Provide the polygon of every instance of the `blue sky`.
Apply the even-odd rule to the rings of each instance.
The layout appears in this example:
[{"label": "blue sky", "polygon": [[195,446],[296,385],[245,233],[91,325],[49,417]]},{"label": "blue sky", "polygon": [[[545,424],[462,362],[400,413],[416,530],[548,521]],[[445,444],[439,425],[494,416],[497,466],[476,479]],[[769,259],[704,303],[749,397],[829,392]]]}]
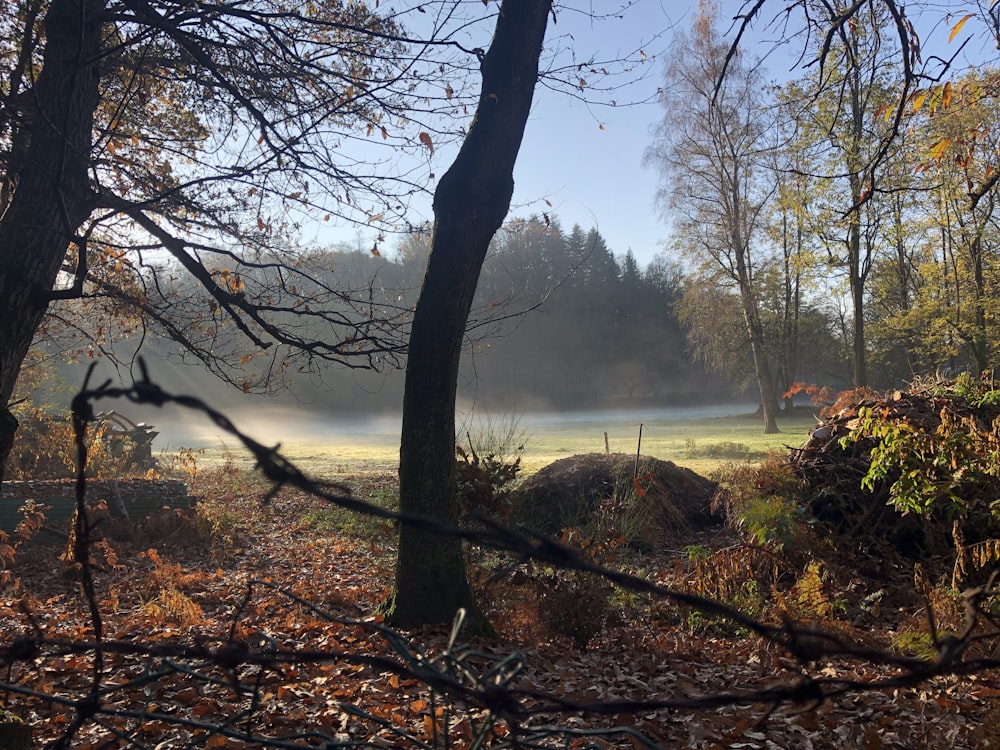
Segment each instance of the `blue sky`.
[{"label": "blue sky", "polygon": [[[669,231],[653,202],[659,182],[655,169],[643,167],[643,154],[651,139],[651,129],[663,114],[657,102],[617,109],[588,107],[551,92],[539,91],[515,172],[516,183],[515,202],[522,206],[512,210],[519,215],[548,210],[541,198],[547,198],[566,229],[577,223],[585,227],[596,226],[616,255],[631,249],[643,266],[662,248]],[[675,27],[685,28],[698,8],[698,0],[638,0],[621,21],[603,23],[598,30],[581,23],[570,30],[580,51],[598,49],[609,56],[617,50],[625,51],[657,34],[663,35],[645,50],[656,57],[651,71],[632,93],[651,95],[662,82],[665,55]],[[960,68],[995,52],[978,21],[970,21],[952,43],[948,41],[951,26],[974,8],[972,3],[954,2],[912,19],[921,35],[925,61],[933,51],[947,57],[955,53],[964,37],[972,37],[956,64]],[[781,28],[768,29],[766,24],[785,4],[765,3],[760,20],[748,36],[746,45],[765,58],[768,78],[777,81],[801,75],[801,70],[793,71],[803,39],[778,44]],[[724,29],[744,5],[743,0],[717,0]],[[549,35],[566,32],[561,18],[555,27],[550,26]]]},{"label": "blue sky", "polygon": [[[576,222],[586,228],[596,226],[614,253],[623,254],[630,248],[642,263],[649,262],[667,234],[653,202],[659,179],[654,169],[643,167],[643,154],[650,141],[650,130],[663,114],[654,94],[662,82],[663,54],[670,42],[671,28],[685,16],[687,2],[642,0],[621,21],[606,21],[595,29],[581,19],[560,19],[555,26],[550,25],[548,36],[571,33],[581,53],[594,49],[607,58],[642,47],[652,59],[639,71],[644,77],[621,98],[650,99],[647,103],[615,107],[585,104],[560,93],[539,89],[515,171],[515,212],[519,214],[546,211],[555,212],[567,230]],[[551,201],[552,210],[543,202]]]},{"label": "blue sky", "polygon": [[[697,0],[637,0],[620,19],[610,19],[597,23],[582,15],[560,14],[547,33],[547,47],[572,42],[580,58],[593,52],[597,58],[613,59],[641,47],[649,55],[649,62],[637,69],[640,79],[625,91],[614,94],[619,101],[648,100],[642,104],[612,107],[596,103],[591,104],[539,87],[515,171],[515,192],[511,215],[524,216],[546,212],[557,216],[566,230],[577,223],[585,228],[596,227],[616,255],[631,250],[643,266],[660,250],[669,232],[654,203],[659,180],[655,169],[643,166],[643,154],[651,140],[651,130],[663,114],[654,94],[662,83],[664,62],[675,29],[689,24],[698,5]],[[721,15],[725,20],[737,14],[743,0],[720,0]],[[443,172],[452,154],[444,149],[435,158],[435,171]],[[586,8],[585,1],[573,3]]]},{"label": "blue sky", "polygon": [[[587,103],[539,86],[515,171],[515,192],[511,215],[523,216],[545,212],[556,215],[567,230],[576,222],[586,228],[597,227],[614,253],[623,254],[630,248],[643,266],[662,248],[669,231],[654,202],[659,180],[656,170],[643,166],[643,154],[650,142],[652,129],[663,113],[654,96],[662,82],[664,62],[675,29],[690,25],[699,0],[636,0],[622,18],[595,22],[585,14],[562,11],[547,32],[547,47],[572,45],[580,59],[594,53],[597,58],[614,59],[641,47],[651,59],[637,71],[642,75],[627,91],[620,92],[619,101],[648,99],[646,103],[612,108],[598,103]],[[792,71],[802,39],[778,46],[776,39],[783,29],[768,30],[759,22],[745,44],[766,57],[768,77],[778,80],[799,74]],[[935,11],[933,31],[922,19],[917,19],[925,46],[936,42],[939,47],[962,8],[956,3],[949,17],[946,10]],[[446,170],[456,151],[442,147],[433,156],[429,167],[439,175]],[[744,0],[717,0],[724,25],[741,10]],[[588,1],[595,8],[618,6],[613,0],[574,0],[568,4],[586,9]],[[412,223],[430,219],[429,201],[413,208]],[[776,3],[764,5],[762,20],[768,20],[784,5]],[[372,240],[361,236],[359,246],[369,247]],[[352,230],[346,239],[353,244],[358,231]]]},{"label": "blue sky", "polygon": [[[652,59],[642,77],[628,92],[634,100],[649,99],[647,103],[622,107],[590,106],[550,91],[538,90],[515,173],[515,215],[549,210],[544,200],[549,200],[566,230],[577,222],[585,228],[596,226],[614,253],[623,254],[630,248],[642,266],[662,250],[669,231],[654,201],[660,178],[654,168],[643,166],[643,154],[650,142],[652,130],[664,113],[654,94],[663,81],[664,64],[675,29],[688,27],[697,11],[698,0],[638,0],[619,21],[604,21],[599,27],[571,18],[550,27],[548,36],[570,33],[581,55],[595,49],[608,58],[641,45]],[[795,62],[779,48],[769,58],[771,76],[784,77]],[[745,3],[741,0],[717,0],[724,29]],[[775,48],[774,35],[766,32],[750,36],[762,55]]]}]

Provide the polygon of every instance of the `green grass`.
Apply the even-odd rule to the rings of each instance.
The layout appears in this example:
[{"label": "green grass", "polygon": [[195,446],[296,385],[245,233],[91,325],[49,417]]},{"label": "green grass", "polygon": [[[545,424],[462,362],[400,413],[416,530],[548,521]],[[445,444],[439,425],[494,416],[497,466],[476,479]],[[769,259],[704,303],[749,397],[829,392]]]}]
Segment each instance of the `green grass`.
[{"label": "green grass", "polygon": [[[740,443],[752,457],[763,455],[772,450],[784,450],[785,446],[799,447],[807,438],[809,432],[816,424],[811,415],[782,420],[779,425],[782,432],[776,435],[764,435],[761,420],[753,417],[733,417],[648,423],[643,425],[641,449],[642,454],[670,461],[705,475],[722,464],[735,459],[725,450],[712,450],[717,446],[723,448]],[[638,425],[613,429],[598,422],[577,422],[561,423],[545,431],[529,428],[524,460],[525,472],[530,473],[555,460],[580,453],[604,452],[604,430],[608,431],[608,443],[611,451],[632,454],[636,452],[638,441]]]},{"label": "green grass", "polygon": [[[761,420],[751,416],[654,422],[644,423],[641,448],[643,454],[670,461],[706,476],[722,464],[741,459],[744,451],[749,460],[757,460],[771,450],[784,451],[786,446],[797,447],[803,444],[816,422],[811,415],[795,416],[779,420],[780,434],[763,435]],[[524,426],[527,440],[522,463],[525,476],[558,459],[578,454],[604,451],[604,432],[608,431],[608,442],[611,452],[636,453],[639,425],[614,425],[597,421],[575,420]],[[281,453],[307,473],[322,476],[341,475],[359,472],[395,472],[398,466],[398,438],[387,435],[378,440],[367,437],[361,441],[346,438],[303,442],[288,441],[281,446]],[[216,447],[208,446],[198,457],[198,465],[209,467],[224,461],[227,455],[241,468],[252,468],[253,460],[230,444],[227,449],[221,444]]]}]

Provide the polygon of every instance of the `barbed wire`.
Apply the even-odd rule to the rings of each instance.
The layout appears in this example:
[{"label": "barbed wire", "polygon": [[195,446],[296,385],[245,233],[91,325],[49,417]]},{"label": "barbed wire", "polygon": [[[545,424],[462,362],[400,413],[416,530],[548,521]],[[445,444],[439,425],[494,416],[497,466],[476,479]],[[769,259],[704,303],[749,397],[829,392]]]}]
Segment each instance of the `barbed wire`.
[{"label": "barbed wire", "polygon": [[[966,592],[966,623],[959,633],[935,639],[937,658],[923,660],[853,643],[839,634],[791,622],[766,623],[716,600],[661,585],[637,575],[603,566],[572,548],[529,530],[511,529],[479,514],[470,528],[454,526],[424,515],[396,512],[353,496],[347,484],[308,477],[274,447],[264,446],[238,429],[224,414],[197,397],[169,394],[150,378],[145,362],[139,362],[142,377],[129,387],[113,386],[109,380],[91,388],[92,369],[71,404],[78,457],[75,522],[70,541],[73,571],[87,607],[90,637],[52,638],[28,607],[24,611],[29,630],[0,640],[0,663],[7,669],[0,691],[28,703],[61,707],[72,716],[52,748],[72,748],[86,732],[104,733],[94,747],[214,747],[213,742],[232,741],[265,748],[386,747],[440,748],[456,746],[455,725],[463,721],[463,747],[578,747],[580,743],[617,741],[629,746],[657,747],[655,740],[632,726],[581,726],[567,721],[572,716],[604,717],[742,706],[762,706],[768,716],[782,706],[817,707],[825,701],[853,693],[914,687],[940,676],[968,677],[998,670],[1000,659],[965,659],[969,645],[1000,634],[989,605],[997,593],[995,574],[984,586]],[[458,613],[445,649],[434,656],[414,639],[378,621],[343,617],[269,580],[251,580],[220,633],[187,642],[152,642],[106,638],[92,562],[93,526],[86,506],[87,427],[95,420],[94,402],[114,398],[160,407],[175,405],[204,414],[216,427],[240,441],[271,486],[262,500],[270,503],[283,487],[293,487],[350,511],[402,523],[559,568],[599,576],[619,587],[730,621],[791,655],[796,675],[783,681],[681,697],[587,701],[518,683],[527,659],[517,651],[497,655],[461,642],[464,612]],[[306,666],[357,667],[412,683],[427,698],[429,722],[420,731],[346,700],[328,704],[343,717],[335,732],[317,720],[312,730],[267,731],[269,695],[279,679],[287,687],[296,683],[289,671]],[[250,637],[248,614],[263,593],[281,598],[320,621],[355,628],[381,640],[383,651],[355,650],[282,644],[258,630]],[[196,689],[199,700],[227,696],[229,713],[225,721],[182,715],[154,697],[158,687],[177,679]],[[69,656],[91,659],[89,675],[57,689],[38,689],[45,665]],[[861,663],[882,668],[881,676],[860,679],[847,667]],[[158,727],[154,745],[142,736],[142,727]],[[124,698],[139,691],[147,697],[141,706]],[[134,673],[129,679],[111,680],[111,674]]]}]

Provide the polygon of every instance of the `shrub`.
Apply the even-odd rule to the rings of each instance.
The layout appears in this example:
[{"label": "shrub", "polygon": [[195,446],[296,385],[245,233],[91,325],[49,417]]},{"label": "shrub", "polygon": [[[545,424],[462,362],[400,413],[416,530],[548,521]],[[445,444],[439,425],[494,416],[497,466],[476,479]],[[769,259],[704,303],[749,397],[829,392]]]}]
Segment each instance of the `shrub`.
[{"label": "shrub", "polygon": [[585,649],[590,641],[602,632],[609,617],[614,588],[606,579],[583,571],[558,569],[544,574],[538,580],[538,605],[542,625],[551,634],[570,637],[577,648]]},{"label": "shrub", "polygon": [[[67,417],[58,416],[26,403],[15,410],[18,426],[12,451],[6,466],[6,478],[13,480],[45,480],[75,477],[77,456],[75,436],[71,420]],[[136,446],[127,434],[115,429],[109,421],[99,421],[89,429],[86,437],[88,449],[86,475],[91,478],[109,478],[148,473],[148,465],[136,466]]]},{"label": "shrub", "polygon": [[801,485],[790,462],[772,453],[761,465],[731,465],[721,468],[716,477],[720,486],[712,508],[723,513],[728,524],[754,543],[777,550],[793,550],[804,546],[812,519],[800,501]]},{"label": "shrub", "polygon": [[468,450],[456,445],[457,458],[456,475],[458,497],[463,521],[468,521],[470,516],[480,513],[501,521],[509,520],[514,507],[514,487],[521,470],[521,460],[526,441],[524,432],[520,429],[517,417],[508,415],[498,419],[486,418],[474,432],[466,432]]}]

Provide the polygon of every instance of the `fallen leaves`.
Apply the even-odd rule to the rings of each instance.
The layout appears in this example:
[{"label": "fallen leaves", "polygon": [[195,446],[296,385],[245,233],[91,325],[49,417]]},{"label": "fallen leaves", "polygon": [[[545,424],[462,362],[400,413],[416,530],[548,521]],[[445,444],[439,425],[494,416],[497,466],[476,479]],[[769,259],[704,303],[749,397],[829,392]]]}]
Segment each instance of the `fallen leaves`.
[{"label": "fallen leaves", "polygon": [[[375,747],[415,747],[420,743],[442,745],[445,734],[455,748],[483,737],[486,746],[510,746],[511,724],[429,687],[420,670],[436,668],[468,680],[488,674],[511,689],[510,718],[519,721],[518,736],[542,736],[554,726],[578,733],[563,740],[568,747],[638,748],[622,727],[671,748],[978,748],[1000,728],[988,719],[1000,703],[1000,686],[989,674],[973,681],[939,677],[918,688],[842,694],[818,705],[789,704],[770,714],[768,706],[739,703],[714,708],[614,708],[629,703],[678,702],[724,692],[795,683],[802,671],[773,645],[753,638],[698,635],[649,617],[644,608],[594,638],[585,652],[574,648],[570,640],[508,629],[505,642],[475,642],[469,650],[450,653],[446,629],[394,635],[371,613],[390,581],[393,559],[390,531],[376,544],[302,522],[319,503],[298,493],[284,492],[266,507],[252,491],[233,499],[224,487],[207,486],[203,503],[221,504],[239,527],[240,550],[219,559],[205,541],[182,534],[128,551],[127,543],[115,542],[120,565],[97,573],[102,602],[113,589],[117,607],[104,613],[105,637],[101,722],[85,722],[72,746],[100,746],[118,737],[135,736],[151,746],[258,747],[282,737],[323,737],[327,742]],[[75,701],[89,692],[94,664],[89,616],[72,583],[46,574],[42,547],[37,549],[31,568],[17,570],[30,597],[2,600],[3,645],[43,633],[46,644],[35,659],[15,662],[10,678],[20,689],[59,698],[10,696],[10,705],[33,724],[39,746],[57,740],[75,718]],[[831,680],[868,681],[892,676],[891,669],[858,664],[817,664],[816,675]],[[189,601],[201,614],[184,620],[148,605],[163,602],[163,593]],[[560,701],[608,705],[607,709],[584,712],[557,710]]]}]

